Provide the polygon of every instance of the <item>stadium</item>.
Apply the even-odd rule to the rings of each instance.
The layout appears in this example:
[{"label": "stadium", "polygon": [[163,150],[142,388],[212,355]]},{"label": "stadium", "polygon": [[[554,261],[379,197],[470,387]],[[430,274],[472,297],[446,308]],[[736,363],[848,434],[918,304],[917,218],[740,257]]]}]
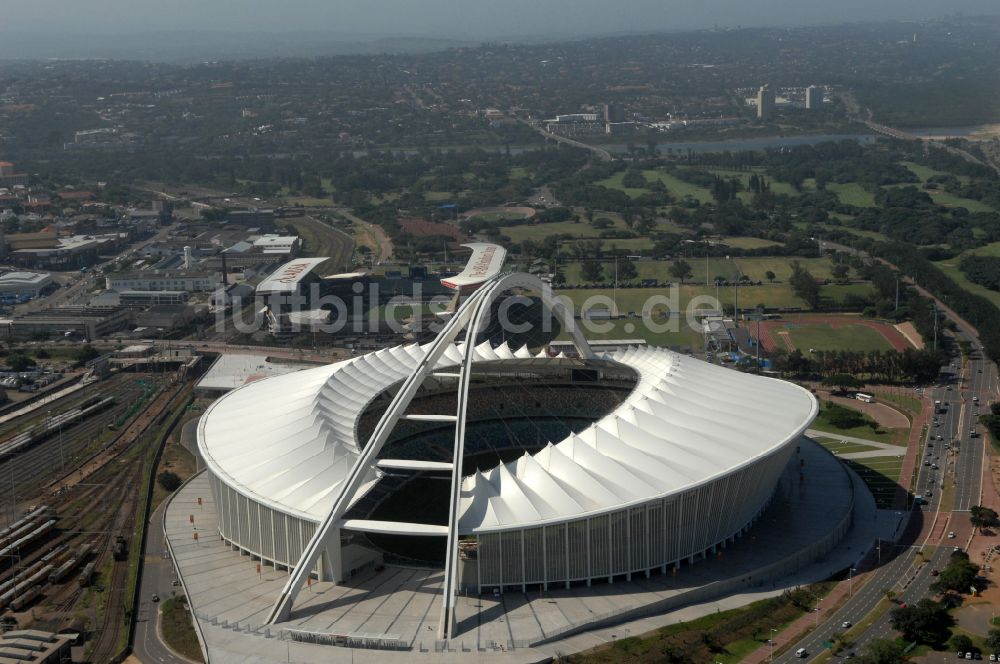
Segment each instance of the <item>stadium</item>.
[{"label": "stadium", "polygon": [[439,638],[453,636],[455,595],[540,587],[568,587],[662,573],[701,558],[745,533],[770,503],[804,433],[817,414],[817,402],[807,390],[786,382],[737,372],[656,347],[627,347],[597,356],[574,327],[575,354],[556,356],[477,341],[491,304],[510,289],[534,289],[565,326],[573,323],[545,286],[529,274],[488,275],[430,344],[392,347],[334,364],[250,383],[217,400],[199,420],[197,435],[217,510],[219,535],[230,547],[290,574],[267,622],[287,620],[296,596],[310,577],[341,583],[383,562],[439,564],[445,571]]}]

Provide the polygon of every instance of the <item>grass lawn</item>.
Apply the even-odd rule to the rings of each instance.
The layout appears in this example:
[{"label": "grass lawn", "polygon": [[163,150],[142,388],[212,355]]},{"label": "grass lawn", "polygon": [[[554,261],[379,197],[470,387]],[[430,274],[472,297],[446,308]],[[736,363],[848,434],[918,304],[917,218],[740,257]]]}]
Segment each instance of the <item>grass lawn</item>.
[{"label": "grass lawn", "polygon": [[963,207],[972,212],[996,212],[996,209],[982,202],[966,198],[963,198],[942,190],[939,191],[927,190],[936,204],[948,207]]},{"label": "grass lawn", "polygon": [[[793,293],[787,285],[778,284],[756,287],[741,287],[739,298],[742,307],[752,307],[762,303],[765,307],[805,307],[805,303]],[[625,313],[630,311],[641,312],[644,305],[655,296],[658,300],[671,296],[670,288],[618,288],[617,293],[617,305],[620,312]],[[611,298],[614,290],[610,288],[564,289],[559,293],[568,297],[579,311],[584,303],[596,296]],[[676,307],[683,312],[694,296],[703,295],[714,298],[716,294],[714,287],[685,285],[678,287]],[[732,305],[735,301],[735,294],[732,288],[720,288],[719,293],[719,301],[724,305]],[[664,303],[650,308],[654,313],[667,310],[668,304]],[[703,308],[710,308],[707,302]],[[674,307],[672,302],[668,305]]]},{"label": "grass lawn", "polygon": [[[677,331],[662,331],[650,329],[640,320],[619,319],[611,321],[577,321],[587,339],[592,341],[605,340],[642,339],[652,345],[690,350],[701,350],[704,346],[704,338],[702,334],[681,323],[677,325]],[[556,339],[560,341],[568,341],[572,338],[566,330],[562,330]]]},{"label": "grass lawn", "polygon": [[452,192],[438,191],[431,190],[424,193],[425,200],[430,201],[447,201],[452,199],[456,196]]},{"label": "grass lawn", "polygon": [[827,351],[836,350],[868,351],[875,350],[891,350],[892,346],[879,332],[863,325],[849,325],[835,329],[828,324],[807,324],[787,323],[784,327],[796,348],[806,353],[811,349]]},{"label": "grass lawn", "polygon": [[996,306],[1000,307],[1000,292],[994,291],[969,281],[961,271],[958,266],[958,258],[935,263],[942,271],[958,285],[969,292],[984,297]]},{"label": "grass lawn", "polygon": [[[515,226],[501,227],[500,232],[511,238],[512,242],[519,243],[527,239],[538,241],[544,240],[547,236],[557,234],[567,234],[577,238],[598,238],[601,231],[595,228],[585,221],[576,222],[570,221],[547,223],[528,223]],[[616,222],[611,228],[625,228],[624,222]],[[643,240],[648,244],[649,240]],[[619,242],[622,240],[613,240]]]},{"label": "grass lawn", "polygon": [[763,169],[756,169],[752,171],[741,171],[711,168],[706,170],[723,178],[728,179],[737,178],[742,184],[745,190],[738,195],[745,203],[749,203],[752,199],[753,194],[748,191],[750,178],[754,173],[765,178],[770,186],[773,193],[781,195],[797,196],[799,194],[790,183],[776,180],[768,176]]},{"label": "grass lawn", "polygon": [[981,256],[985,256],[1000,257],[1000,242],[993,242],[966,252],[965,253]]},{"label": "grass lawn", "polygon": [[935,169],[909,161],[903,161],[899,163],[916,175],[922,182],[926,182],[932,177],[936,176],[947,175],[946,172]]},{"label": "grass lawn", "polygon": [[[760,288],[775,288],[785,286],[792,273],[791,263],[795,258],[777,257],[758,257],[726,259],[713,257],[708,259],[694,256],[684,258],[689,264],[693,274],[688,280],[703,286],[707,277],[714,295],[714,279],[721,276],[728,281],[736,281],[741,273],[754,281],[764,282]],[[661,282],[676,280],[668,273],[673,261],[635,261],[641,279],[654,278]],[[831,261],[826,258],[798,258],[798,262],[817,279],[831,279]],[[554,232],[556,227],[567,226],[593,230],[587,224],[562,223],[513,227],[506,231],[512,238],[521,229],[532,228],[542,230],[549,228]],[[625,248],[633,244],[640,249],[649,244],[647,239],[626,240],[610,239],[605,242]],[[567,283],[574,284],[583,283],[579,278],[579,263],[568,263],[566,271]],[[765,276],[768,271],[775,273],[776,283],[769,284]],[[613,278],[613,262],[606,262],[609,281]],[[859,285],[851,285],[843,288],[857,288]],[[744,287],[740,287],[742,301]],[[802,306],[800,303],[789,306]],[[861,288],[870,288],[865,284]]]},{"label": "grass lawn", "polygon": [[754,602],[744,607],[710,614],[694,620],[668,625],[642,635],[616,639],[613,643],[580,653],[559,658],[568,664],[597,664],[627,662],[654,662],[675,661],[664,656],[672,652],[684,655],[683,661],[734,664],[759,648],[765,647],[772,630],[781,631],[809,609],[817,601],[829,593],[834,586],[834,582],[823,582],[794,590],[795,598],[784,595]]},{"label": "grass lawn", "polygon": [[688,183],[670,174],[657,170],[642,171],[648,181],[660,180],[664,184],[672,195],[679,200],[683,200],[688,196],[703,203],[713,202],[714,199],[708,189]]},{"label": "grass lawn", "polygon": [[[734,259],[741,272],[755,281],[766,281],[766,272],[769,270],[775,273],[777,281],[786,282],[792,274],[791,262],[796,261],[818,279],[831,279],[832,262],[827,258],[779,257],[743,257]],[[693,259],[689,259],[697,275],[698,271]]]},{"label": "grass lawn", "polygon": [[[172,434],[168,443],[161,456],[160,463],[157,469],[157,475],[162,472],[168,471],[177,475],[182,481],[186,480],[196,472],[196,461],[189,451],[180,445],[176,439],[176,435]],[[153,501],[151,509],[155,509],[170,493],[157,481],[154,487]],[[186,415],[183,421],[199,416],[200,413]],[[176,431],[180,431],[181,427],[177,426]]]},{"label": "grass lawn", "polygon": [[848,205],[852,205],[856,207],[874,207],[876,206],[873,194],[867,191],[858,183],[827,183],[826,188],[829,191],[837,195],[841,202]]},{"label": "grass lawn", "polygon": [[635,198],[650,191],[644,188],[627,188],[621,183],[626,172],[618,172],[612,176],[603,180],[597,181],[593,184],[611,189],[616,189],[622,191],[631,198]]},{"label": "grass lawn", "polygon": [[844,441],[834,438],[817,437],[815,440],[828,450],[837,454],[851,454],[859,452],[865,452],[880,449],[875,447]]},{"label": "grass lawn", "polygon": [[860,476],[874,496],[877,506],[882,509],[892,508],[897,490],[902,461],[902,457],[890,456],[883,457],[872,457],[854,460],[842,460]]},{"label": "grass lawn", "polygon": [[842,429],[835,426],[827,420],[827,411],[821,402],[820,414],[809,428],[840,436],[858,438],[876,442],[902,446],[906,446],[909,428],[900,428],[896,429],[882,428],[874,429],[867,424],[846,429]]},{"label": "grass lawn", "polygon": [[902,407],[902,410],[907,411],[908,414],[920,414],[922,407],[922,401],[916,397],[897,394],[891,394],[879,393],[878,399],[893,405]]},{"label": "grass lawn", "polygon": [[161,626],[164,640],[174,651],[195,662],[204,662],[191,617],[187,609],[186,599],[182,596],[165,600],[161,607]]}]

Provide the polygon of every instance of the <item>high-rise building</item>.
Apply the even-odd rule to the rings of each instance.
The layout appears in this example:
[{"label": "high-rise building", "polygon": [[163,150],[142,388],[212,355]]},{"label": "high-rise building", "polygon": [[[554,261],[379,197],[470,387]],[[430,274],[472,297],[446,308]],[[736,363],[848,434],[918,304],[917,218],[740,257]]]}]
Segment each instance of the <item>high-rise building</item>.
[{"label": "high-rise building", "polygon": [[770,120],[774,113],[775,103],[775,92],[766,84],[759,88],[757,96],[757,119],[764,121]]},{"label": "high-rise building", "polygon": [[818,109],[822,108],[824,101],[824,92],[823,88],[816,86],[809,86],[806,91],[806,109]]},{"label": "high-rise building", "polygon": [[623,108],[619,104],[613,103],[606,103],[604,106],[604,118],[607,123],[619,123],[625,121],[625,113]]}]

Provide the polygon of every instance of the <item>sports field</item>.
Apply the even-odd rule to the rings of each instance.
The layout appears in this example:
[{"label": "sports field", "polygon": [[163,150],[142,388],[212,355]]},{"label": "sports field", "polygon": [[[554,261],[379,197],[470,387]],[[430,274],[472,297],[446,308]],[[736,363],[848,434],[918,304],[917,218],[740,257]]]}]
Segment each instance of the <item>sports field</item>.
[{"label": "sports field", "polygon": [[772,351],[781,349],[789,351],[798,349],[805,353],[811,350],[822,351],[846,350],[851,351],[897,350],[901,351],[912,346],[903,334],[891,325],[854,316],[839,316],[805,315],[764,322],[761,334],[762,345],[765,350]]},{"label": "sports field", "polygon": [[861,325],[851,325],[835,328],[827,324],[789,324],[777,333],[784,341],[788,350],[800,349],[804,352],[813,349],[820,351],[849,350],[857,351],[890,350],[891,346],[884,336],[874,329]]}]

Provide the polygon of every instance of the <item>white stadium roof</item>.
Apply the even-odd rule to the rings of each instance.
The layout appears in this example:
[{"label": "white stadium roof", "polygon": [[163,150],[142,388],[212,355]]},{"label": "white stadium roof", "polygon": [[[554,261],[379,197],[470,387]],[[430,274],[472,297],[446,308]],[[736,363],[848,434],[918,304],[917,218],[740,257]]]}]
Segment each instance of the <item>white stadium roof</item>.
[{"label": "white stadium roof", "polygon": [[[781,447],[804,432],[818,412],[817,401],[808,391],[791,383],[725,369],[659,348],[645,346],[619,350],[604,357],[635,369],[639,380],[623,404],[585,430],[509,463],[466,477],[462,485],[460,530],[465,533],[539,525],[550,521],[596,514],[686,490],[733,471]],[[427,347],[411,345],[392,347],[338,363],[254,382],[232,392],[213,404],[199,422],[198,442],[209,468],[232,487],[269,506],[316,522],[325,518],[360,453],[354,432],[359,418],[373,398],[414,372]],[[486,342],[475,349],[476,361],[528,359],[533,356],[524,348],[514,351],[504,345],[494,349]],[[460,364],[463,345],[451,345],[439,363],[439,368]]]},{"label": "white stadium roof", "polygon": [[442,285],[453,290],[470,290],[495,277],[503,267],[506,255],[506,249],[499,245],[488,243],[471,243],[462,245],[471,249],[472,253],[464,269],[459,274],[452,277],[441,279]]},{"label": "white stadium roof", "polygon": [[302,279],[319,265],[328,260],[328,257],[312,257],[310,258],[300,258],[287,262],[278,268],[264,280],[257,285],[256,290],[258,294],[294,292]]}]

